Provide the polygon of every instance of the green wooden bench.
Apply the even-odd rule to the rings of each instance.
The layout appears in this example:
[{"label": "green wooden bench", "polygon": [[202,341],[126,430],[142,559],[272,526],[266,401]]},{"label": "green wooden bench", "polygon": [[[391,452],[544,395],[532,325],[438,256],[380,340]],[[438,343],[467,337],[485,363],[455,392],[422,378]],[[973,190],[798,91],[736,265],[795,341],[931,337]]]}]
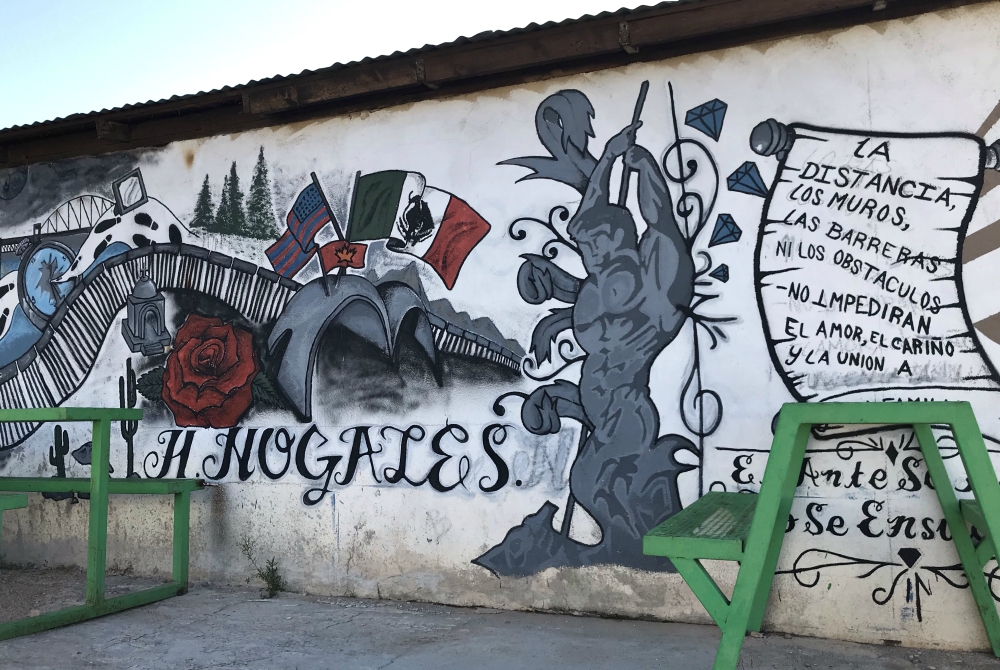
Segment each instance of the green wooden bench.
[{"label": "green wooden bench", "polygon": [[[91,478],[52,478],[0,477],[0,492],[16,492],[20,495],[0,495],[0,510],[27,506],[27,493],[90,493],[86,597],[86,604],[0,624],[0,640],[58,627],[142,605],[185,593],[188,586],[190,492],[205,485],[201,479],[109,479],[110,434],[112,421],[141,421],[143,410],[116,408],[65,408],[0,409],[0,422],[92,422]],[[109,599],[105,599],[105,573],[106,569],[108,494],[157,494],[174,496],[172,578],[170,583]]]},{"label": "green wooden bench", "polygon": [[[983,573],[984,565],[998,554],[994,539],[1000,536],[1000,487],[970,404],[966,402],[909,402],[901,403],[855,403],[785,404],[781,410],[759,494],[710,492],[645,535],[644,554],[668,557],[722,631],[713,670],[735,670],[745,633],[760,630],[811,426],[826,424],[912,424],[932,482],[959,555],[994,654],[1000,658],[1000,620]],[[958,501],[932,431],[932,426],[950,426],[975,499]],[[701,564],[702,559],[739,561],[740,565],[732,599],[727,598]],[[974,525],[983,538],[976,547],[966,524]]]}]

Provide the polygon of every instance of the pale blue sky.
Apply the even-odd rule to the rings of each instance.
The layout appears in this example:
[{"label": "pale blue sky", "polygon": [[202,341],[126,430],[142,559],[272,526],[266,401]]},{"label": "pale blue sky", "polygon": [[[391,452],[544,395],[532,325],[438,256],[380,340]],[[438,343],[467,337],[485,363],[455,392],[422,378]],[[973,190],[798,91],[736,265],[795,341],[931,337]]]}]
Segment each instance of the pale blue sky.
[{"label": "pale blue sky", "polygon": [[426,0],[406,2],[387,0],[0,0],[0,128],[226,86],[275,75],[282,75],[441,42],[490,30],[500,30],[646,4],[633,0],[501,0],[497,2]]}]

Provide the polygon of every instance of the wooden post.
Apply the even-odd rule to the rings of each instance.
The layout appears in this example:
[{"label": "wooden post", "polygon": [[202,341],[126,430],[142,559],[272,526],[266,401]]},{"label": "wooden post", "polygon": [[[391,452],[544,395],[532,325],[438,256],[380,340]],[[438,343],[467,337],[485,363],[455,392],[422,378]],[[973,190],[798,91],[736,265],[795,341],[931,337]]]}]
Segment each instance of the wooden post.
[{"label": "wooden post", "polygon": [[174,494],[173,551],[172,576],[173,581],[179,585],[179,593],[185,593],[188,589],[189,561],[189,530],[190,508],[190,492],[185,490]]}]

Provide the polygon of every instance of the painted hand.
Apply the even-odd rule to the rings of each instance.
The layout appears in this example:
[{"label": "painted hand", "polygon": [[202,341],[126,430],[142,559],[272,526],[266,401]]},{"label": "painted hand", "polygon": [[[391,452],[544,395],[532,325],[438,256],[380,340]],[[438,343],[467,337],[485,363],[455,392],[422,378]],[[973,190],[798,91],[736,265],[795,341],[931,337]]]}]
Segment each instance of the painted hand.
[{"label": "painted hand", "polygon": [[605,148],[605,156],[616,158],[623,155],[634,144],[635,138],[635,133],[642,125],[642,120],[625,127],[617,134],[609,140]]},{"label": "painted hand", "polygon": [[623,160],[626,167],[633,169],[639,169],[643,163],[656,163],[648,150],[641,146],[632,144],[625,152]]}]

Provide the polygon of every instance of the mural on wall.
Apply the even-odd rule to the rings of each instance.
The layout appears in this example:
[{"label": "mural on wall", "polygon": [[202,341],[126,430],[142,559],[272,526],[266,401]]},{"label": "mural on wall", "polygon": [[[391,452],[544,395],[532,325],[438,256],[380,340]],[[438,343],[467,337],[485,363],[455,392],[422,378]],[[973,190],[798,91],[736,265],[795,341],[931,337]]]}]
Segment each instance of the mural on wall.
[{"label": "mural on wall", "polygon": [[[521,423],[533,434],[559,433],[566,418],[579,424],[579,447],[570,472],[570,495],[560,531],[554,528],[555,505],[549,502],[509,533],[502,543],[474,561],[500,575],[527,575],[550,567],[613,563],[656,570],[673,569],[668,560],[642,555],[642,535],[681,509],[677,475],[696,466],[677,461],[676,454],[683,450],[700,459],[704,447],[679,434],[659,435],[660,413],[651,398],[649,379],[652,364],[692,320],[695,356],[678,409],[696,439],[711,435],[723,417],[720,395],[701,386],[698,329],[705,329],[714,348],[724,333],[718,325],[733,319],[704,316],[695,309],[717,296],[704,292],[716,282],[728,281],[728,266],[714,267],[710,254],[694,247],[713,215],[720,175],[710,151],[699,140],[681,137],[670,92],[675,142],[662,153],[662,164],[636,140],[649,82],[643,82],[631,123],[608,141],[599,159],[589,153],[588,138],[594,136],[590,119],[596,113],[586,95],[576,90],[559,91],[543,101],[536,112],[537,137],[552,156],[513,158],[503,163],[532,169],[526,179],[549,179],[575,187],[583,197],[572,218],[565,207],[555,207],[546,220],[532,220],[553,234],[540,254],[526,253],[518,274],[518,292],[529,305],[553,300],[570,306],[556,308],[536,325],[525,367],[528,372],[556,356],[562,360],[553,373],[532,377],[546,382],[573,365],[579,365],[579,382],[561,378],[537,388],[531,394],[509,393],[497,400],[497,412],[503,415],[502,399],[513,394],[522,396]],[[718,141],[728,106],[718,99],[687,112],[687,124]],[[568,537],[575,507],[585,510],[600,528],[601,542],[590,546]],[[719,215],[709,246],[739,239],[738,227],[728,214]],[[627,203],[630,173],[637,174],[637,203],[646,230],[640,234]],[[555,262],[561,253],[577,254],[587,275],[577,278]],[[612,166],[622,159],[621,181],[615,197],[611,182]],[[525,239],[518,220],[510,227],[511,238]],[[688,423],[688,404],[698,418]]]},{"label": "mural on wall", "polygon": [[[550,568],[608,564],[655,571],[673,570],[667,559],[642,555],[641,537],[707,490],[756,490],[767,458],[767,423],[783,401],[993,398],[1000,387],[990,342],[1000,342],[1000,320],[974,320],[965,295],[962,260],[991,249],[965,239],[977,204],[998,179],[999,151],[976,135],[958,132],[913,134],[848,130],[766,120],[755,128],[730,91],[692,90],[686,104],[664,77],[655,84],[628,80],[629,99],[617,106],[597,91],[566,88],[529,99],[535,127],[523,115],[517,131],[532,144],[473,151],[424,163],[386,155],[332,169],[311,142],[250,136],[253,151],[220,141],[202,166],[172,182],[154,153],[114,155],[0,172],[0,407],[36,407],[86,403],[97,386],[101,400],[145,409],[145,421],[121,423],[116,477],[200,477],[217,482],[298,480],[304,509],[343,510],[342,487],[446,494],[443,514],[460,513],[459,495],[486,496],[498,512],[454,561],[480,576],[528,576]],[[921,620],[932,589],[965,588],[961,572],[940,549],[950,538],[946,523],[927,507],[928,480],[911,434],[879,427],[824,426],[814,431],[788,528],[793,555],[778,571],[803,589],[858,577],[879,607],[904,600],[900,616]],[[0,468],[22,453],[38,461],[40,475],[62,477],[90,464],[90,446],[66,425],[0,424]],[[755,253],[743,239],[743,227],[759,222]],[[1000,453],[996,426],[983,424],[993,453]],[[936,431],[949,462],[956,455],[946,432]],[[47,495],[71,505],[84,496]],[[547,155],[531,156],[536,136]]]},{"label": "mural on wall", "polygon": [[[1,241],[0,261],[4,265],[0,339],[0,398],[5,407],[58,406],[72,397],[97,363],[106,339],[118,332],[131,355],[123,361],[124,374],[117,379],[122,407],[143,406],[167,417],[176,428],[235,428],[251,410],[285,410],[294,422],[312,419],[312,382],[318,359],[345,342],[342,336],[330,342],[326,331],[348,332],[349,346],[370,345],[363,355],[383,359],[396,371],[418,350],[439,387],[449,373],[470,376],[469,364],[480,366],[479,377],[516,381],[522,352],[518,344],[503,337],[488,319],[472,319],[453,310],[446,299],[429,301],[416,273],[389,273],[380,277],[351,272],[366,270],[366,246],[381,242],[381,253],[404,254],[430,266],[448,291],[454,286],[466,257],[490,230],[490,225],[462,199],[428,185],[418,172],[388,171],[356,176],[346,231],[342,229],[314,173],[291,206],[281,235],[274,224],[268,169],[261,147],[252,181],[248,206],[244,206],[235,161],[225,177],[218,209],[213,206],[208,175],[199,192],[191,225],[184,224],[168,206],[149,193],[141,170],[133,167],[112,182],[109,197],[87,193],[72,199],[22,236]],[[169,465],[181,477],[195,433],[168,431],[158,439],[167,451],[147,453],[141,467],[147,476],[167,476]],[[274,271],[208,249],[203,238],[213,234],[274,241],[264,254]],[[39,426],[34,424],[4,424],[0,429],[0,451],[23,443]],[[128,476],[140,476],[134,446],[136,422],[124,422],[120,429],[127,448]],[[306,437],[295,464],[306,480],[316,479],[305,460]],[[275,435],[277,451],[291,454],[294,434]],[[401,460],[405,461],[406,439],[422,440],[414,426],[404,431]],[[258,442],[263,464],[268,441],[275,431],[265,431]],[[446,434],[466,430],[449,422]],[[64,476],[61,457],[51,464]],[[19,170],[6,179],[13,185]]]},{"label": "mural on wall", "polygon": [[[376,482],[424,485],[441,492],[473,486],[486,493],[522,483],[499,451],[513,433],[510,423],[352,426],[329,438],[315,421],[314,379],[331,347],[364,351],[361,358],[380,360],[445,385],[455,358],[487,365],[499,390],[493,411],[503,417],[506,398],[521,397],[520,424],[532,435],[576,439],[561,532],[551,527],[556,506],[550,501],[475,563],[500,574],[527,574],[555,565],[614,563],[657,570],[672,569],[667,560],[642,556],[641,536],[681,507],[677,476],[695,468],[700,479],[705,443],[722,421],[722,398],[702,383],[702,354],[727,337],[721,326],[735,317],[705,315],[700,309],[729,278],[728,264],[715,264],[708,249],[740,240],[741,231],[731,214],[715,212],[721,175],[706,141],[719,142],[728,106],[718,98],[688,110],[681,125],[670,92],[673,141],[657,160],[637,139],[649,83],[644,81],[630,122],[607,143],[599,159],[587,149],[594,109],[584,92],[569,89],[550,96],[537,107],[536,130],[550,157],[521,157],[503,163],[532,169],[531,179],[548,179],[574,188],[582,198],[574,214],[557,204],[546,219],[517,219],[506,232],[512,241],[526,240],[525,225],[541,224],[554,236],[535,253],[525,253],[513,287],[526,305],[562,302],[535,326],[526,357],[518,342],[505,338],[488,319],[462,317],[444,299],[428,300],[423,278],[413,272],[371,271],[386,256],[405,257],[430,269],[446,293],[456,287],[468,257],[493,228],[470,204],[411,170],[357,172],[347,192],[329,192],[315,171],[296,186],[282,226],[275,221],[270,169],[261,146],[245,198],[235,160],[224,173],[216,205],[210,173],[202,180],[187,224],[152,193],[135,162],[120,168],[107,196],[84,194],[69,203],[76,225],[44,224],[9,242],[10,321],[0,336],[0,396],[8,406],[56,406],[72,398],[95,365],[109,336],[119,336],[128,353],[116,373],[121,407],[143,406],[158,425],[170,424],[155,437],[160,448],[137,454],[135,423],[121,425],[127,476],[198,476],[219,480],[234,472],[242,482],[256,471],[273,480],[293,471],[314,485],[301,498],[310,507],[364,471]],[[662,433],[649,382],[651,365],[690,326],[693,350],[676,410],[689,435]],[[269,269],[215,250],[218,239],[260,240]],[[596,520],[601,538],[592,545],[569,537],[575,511]],[[38,425],[0,426],[0,448],[11,449],[28,440]],[[244,427],[266,412],[276,412],[306,429]],[[417,467],[413,450],[429,445],[433,460]],[[571,254],[583,268],[578,276],[559,264]],[[340,379],[323,378],[324,387],[357,380],[350,372]],[[322,449],[338,441],[349,450],[335,456]],[[540,385],[524,393],[521,374]],[[620,184],[612,186],[612,173],[620,163]],[[461,450],[478,441],[478,454]],[[633,173],[635,206],[628,198]]]}]

